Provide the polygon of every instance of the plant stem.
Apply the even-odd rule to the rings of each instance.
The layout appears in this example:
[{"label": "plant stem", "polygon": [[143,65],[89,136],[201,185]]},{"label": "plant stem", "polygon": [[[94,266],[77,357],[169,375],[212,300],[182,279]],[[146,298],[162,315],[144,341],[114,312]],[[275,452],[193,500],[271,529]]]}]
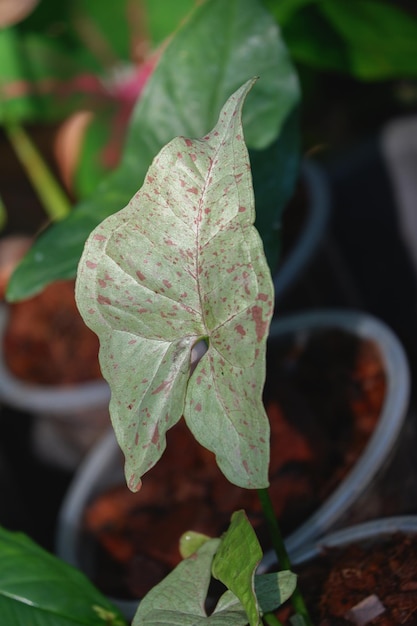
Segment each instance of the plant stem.
[{"label": "plant stem", "polygon": [[281,622],[276,616],[271,613],[266,613],[263,617],[264,622],[269,626],[283,626]]},{"label": "plant stem", "polygon": [[[273,508],[269,492],[267,488],[258,490],[258,493],[269,531],[274,549],[276,553],[280,566],[281,570],[291,570],[292,566]],[[295,611],[302,616],[305,622],[306,626],[313,626],[303,597],[297,585],[291,597],[292,604]]]},{"label": "plant stem", "polygon": [[43,205],[46,212],[52,221],[63,219],[71,210],[71,205],[66,195],[50,170],[44,159],[33,142],[20,124],[14,123],[8,123],[4,125],[6,134],[30,181]]}]

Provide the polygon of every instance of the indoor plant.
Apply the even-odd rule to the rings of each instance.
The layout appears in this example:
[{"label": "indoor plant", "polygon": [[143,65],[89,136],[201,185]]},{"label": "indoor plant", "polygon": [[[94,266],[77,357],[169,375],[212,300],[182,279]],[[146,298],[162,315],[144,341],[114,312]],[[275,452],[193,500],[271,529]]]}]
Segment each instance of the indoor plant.
[{"label": "indoor plant", "polygon": [[[290,566],[276,523],[266,489],[268,478],[268,425],[261,399],[265,371],[264,350],[273,308],[272,284],[259,237],[253,227],[253,202],[248,157],[241,133],[240,108],[253,81],[248,81],[228,100],[215,129],[202,140],[177,138],[162,151],[148,173],[145,185],[126,209],[108,219],[91,234],[80,264],[77,293],[80,310],[102,338],[101,363],[112,389],[111,409],[115,431],[126,453],[126,477],[133,491],[140,488],[142,474],[157,462],[163,451],[165,433],[183,415],[197,439],[216,453],[218,465],[229,480],[242,487],[258,489],[272,532],[272,540],[284,570]],[[294,589],[294,579],[287,573],[254,576],[262,552],[242,511],[233,516],[230,528],[220,540],[188,536],[183,553],[189,556],[141,602],[133,624],[179,623],[259,624],[261,619],[275,624],[271,611]],[[203,605],[212,571],[228,588],[209,617]],[[296,589],[292,596],[305,624],[311,623],[300,596]],[[138,236],[143,254],[138,262],[134,237]],[[132,357],[140,371],[132,370]],[[193,352],[197,346],[202,347],[200,354]],[[235,245],[228,246],[230,235]],[[184,220],[184,212],[193,219]]]},{"label": "indoor plant", "polygon": [[[236,620],[247,619],[243,616],[242,618],[242,614],[238,615],[240,616],[236,615]],[[204,550],[204,552],[207,552],[208,549],[212,549],[213,545],[214,544],[210,544],[210,546],[207,546],[207,550]],[[147,608],[149,609],[149,602]],[[259,324],[258,326],[258,331],[259,329]],[[235,623],[241,623],[239,622],[241,621],[237,622]],[[204,555],[207,557],[207,554]],[[211,555],[208,556],[211,558]],[[189,565],[189,562],[186,564]],[[234,619],[232,616],[231,619]],[[239,332],[238,330],[238,334],[240,334]],[[254,312],[257,311],[256,309]],[[167,285],[166,286],[168,289]],[[259,317],[258,320],[259,322]],[[206,543],[205,545],[207,545]],[[172,623],[171,621],[170,623]]]},{"label": "indoor plant", "polygon": [[[229,99],[214,130],[202,141],[179,138],[164,148],[149,170],[144,187],[125,210],[109,218],[91,234],[81,261],[76,293],[81,313],[102,339],[100,357],[104,375],[112,388],[111,410],[113,425],[126,459],[125,477],[132,492],[140,489],[142,474],[156,464],[165,449],[165,433],[183,416],[195,439],[216,455],[216,462],[227,479],[238,486],[261,489],[267,502],[268,424],[261,398],[265,373],[264,352],[273,306],[273,290],[258,236],[252,225],[254,218],[249,165],[239,117],[243,99],[254,81],[249,81]],[[215,574],[243,599],[253,624],[260,621],[259,607],[251,589],[254,568],[242,587],[231,582],[234,577],[223,560],[215,558]],[[202,344],[206,350],[196,363],[191,376],[192,350]],[[131,371],[131,364],[138,357],[142,362],[142,374]],[[142,621],[148,603],[144,600],[135,619]],[[142,262],[130,253],[138,246],[143,250]],[[206,576],[200,595],[204,594],[208,580]],[[228,246],[229,236],[234,243],[232,250]],[[194,610],[204,618],[194,602]]]},{"label": "indoor plant", "polygon": [[[132,467],[126,471],[131,489],[139,489],[143,470],[149,469],[163,453],[165,430],[189,412],[198,420],[192,427],[198,439],[216,451],[218,464],[227,477],[238,485],[262,489],[262,496],[267,512],[269,504],[266,492],[268,465],[268,423],[261,399],[265,363],[262,357],[273,307],[272,284],[259,237],[253,226],[254,212],[249,163],[241,126],[240,111],[246,94],[254,80],[245,83],[228,101],[214,130],[202,140],[178,139],[165,149],[148,173],[147,182],[158,193],[149,197],[145,187],[141,194],[150,200],[151,213],[157,209],[166,189],[173,206],[192,213],[193,221],[187,231],[188,245],[179,246],[185,223],[172,213],[165,225],[160,221],[158,231],[151,225],[147,211],[140,212],[145,219],[145,243],[149,236],[155,236],[163,246],[149,246],[145,259],[157,254],[173,253],[172,262],[165,267],[174,274],[160,276],[158,260],[133,271],[133,282],[150,279],[161,283],[154,295],[164,307],[147,309],[150,292],[148,284],[143,308],[123,283],[128,274],[114,286],[128,306],[141,309],[138,319],[146,328],[164,318],[163,327],[170,332],[168,339],[158,338],[157,327],[149,332],[151,345],[141,356],[146,357],[142,377],[125,369],[116,345],[111,345],[116,338],[128,339],[122,358],[132,355],[136,342],[130,331],[116,330],[109,335],[110,343],[102,342],[103,350],[110,349],[110,354],[101,360],[106,372],[122,376],[122,386],[116,385],[111,401],[116,432],[128,446],[143,439],[128,426],[123,435],[123,404],[130,417],[136,398],[125,399],[123,388],[129,396],[129,371],[133,374],[130,383],[135,397],[137,384],[143,385],[145,401],[142,423],[151,438],[138,447],[146,457],[130,458]],[[179,623],[211,620],[233,624],[260,623],[260,612],[268,612],[294,589],[294,579],[290,574],[259,576],[256,596],[253,588],[255,571],[261,555],[260,547],[242,511],[234,516],[229,532],[219,541],[200,536],[192,539],[191,546],[183,549],[192,556],[184,561],[165,584],[172,585],[176,577],[194,588],[177,606]],[[111,275],[117,264],[105,270],[102,278],[99,258],[87,250],[80,267],[78,300],[82,313],[94,317],[94,306],[110,306],[109,291],[96,295],[96,288],[105,289],[114,281]],[[234,590],[223,595],[210,619],[201,603],[206,594],[213,558],[216,576]],[[203,240],[199,238],[200,264],[205,257],[206,271],[195,271],[195,230],[208,237],[206,251],[202,251]],[[195,288],[198,275],[205,285],[204,324]],[[230,551],[235,554],[241,574],[237,580],[229,568]],[[183,303],[177,305],[163,293],[170,289],[179,290]],[[201,422],[202,404],[210,402],[211,424]],[[104,231],[91,233],[91,245],[104,244]],[[156,403],[151,412],[159,423],[147,425],[148,401]],[[181,310],[185,317],[175,331],[171,319]],[[236,402],[251,415],[252,425],[236,411]],[[160,165],[164,176],[173,177],[167,187],[159,185]],[[142,614],[152,610],[153,599],[141,603]],[[173,622],[174,592],[166,619],[169,624]],[[227,266],[219,282],[219,272],[218,254]],[[226,426],[224,437],[213,437],[213,432]],[[232,236],[236,245],[227,251],[228,236]],[[128,260],[118,241],[120,261]],[[247,550],[243,562],[238,556],[243,544]],[[87,286],[88,278],[99,281],[93,289]],[[211,373],[206,379],[205,364],[209,358]],[[147,623],[149,618],[137,615],[137,623]],[[189,395],[191,380],[196,395],[192,400]],[[212,384],[219,385],[218,393],[210,394]],[[232,347],[227,338],[230,331],[236,344]],[[123,211],[113,217],[113,221],[128,215]],[[128,219],[125,234],[130,238],[131,226]],[[115,623],[116,618],[107,612],[108,623]],[[217,283],[220,298],[212,298]],[[282,542],[277,541],[282,557],[285,552]],[[136,214],[134,203],[126,212]],[[195,368],[190,378],[191,357]],[[202,193],[205,210],[198,200]],[[195,353],[197,344],[204,349]],[[167,393],[172,386],[174,397]],[[231,289],[236,296],[230,301]],[[153,387],[149,390],[146,376]],[[162,617],[156,607],[158,621]]]}]

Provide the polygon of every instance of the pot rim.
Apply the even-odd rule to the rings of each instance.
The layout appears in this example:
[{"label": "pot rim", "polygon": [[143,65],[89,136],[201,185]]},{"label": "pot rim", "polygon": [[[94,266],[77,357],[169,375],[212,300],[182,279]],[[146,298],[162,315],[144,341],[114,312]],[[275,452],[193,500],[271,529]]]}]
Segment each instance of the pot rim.
[{"label": "pot rim", "polygon": [[294,565],[302,564],[320,555],[324,549],[331,548],[344,547],[352,543],[360,542],[368,540],[373,540],[378,536],[389,536],[401,532],[408,534],[413,534],[417,533],[417,515],[411,514],[409,515],[392,516],[385,518],[378,518],[343,528],[327,534],[312,544],[303,546],[292,555],[291,560]]}]

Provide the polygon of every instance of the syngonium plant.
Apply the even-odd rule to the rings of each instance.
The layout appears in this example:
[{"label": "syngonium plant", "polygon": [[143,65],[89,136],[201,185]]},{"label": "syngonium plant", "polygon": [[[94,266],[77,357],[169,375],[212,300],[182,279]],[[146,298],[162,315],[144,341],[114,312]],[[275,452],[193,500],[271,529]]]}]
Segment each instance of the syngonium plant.
[{"label": "syngonium plant", "polygon": [[[166,433],[183,415],[195,437],[216,455],[217,462],[228,479],[242,487],[259,489],[260,498],[282,570],[274,573],[256,574],[263,550],[243,510],[233,513],[229,528],[220,539],[188,532],[179,540],[184,560],[141,600],[132,626],[238,626],[280,623],[272,612],[291,595],[298,624],[311,624],[279,533],[268,492],[269,425],[261,399],[265,373],[265,344],[272,312],[273,290],[261,240],[253,225],[255,215],[250,166],[243,136],[241,117],[242,103],[255,80],[248,80],[225,104],[215,129],[201,140],[178,138],[169,143],[155,159],[140,190],[126,208],[106,219],[90,236],[80,263],[77,284],[77,298],[82,315],[101,338],[101,364],[112,389],[111,411],[116,434],[126,455],[126,476],[131,489],[139,489],[142,477],[163,454]],[[0,613],[9,626],[26,626],[31,620],[43,626],[127,626],[121,614],[80,572],[44,551],[26,536],[0,529]],[[212,576],[227,588],[209,612],[205,607]]]},{"label": "syngonium plant", "polygon": [[[268,486],[269,424],[262,401],[265,372],[265,352],[274,299],[272,282],[260,237],[254,226],[255,213],[250,164],[240,119],[244,99],[256,80],[251,78],[228,99],[213,130],[201,139],[177,137],[164,147],[150,166],[143,185],[125,208],[106,219],[89,236],[77,271],[76,298],[81,314],[100,339],[100,364],[111,389],[110,411],[116,436],[125,456],[125,478],[131,490],[139,491],[143,475],[156,464],[166,447],[166,432],[183,417],[197,441],[215,454],[217,464],[229,481],[244,488],[261,490],[264,497]],[[138,626],[209,624],[235,626],[258,625],[267,613],[269,623],[277,623],[269,613],[294,591],[295,577],[288,571],[270,575],[255,575],[262,553],[255,534],[242,510],[233,515],[230,528],[220,540],[197,536],[185,550],[186,559],[140,603],[133,625]],[[211,575],[223,582],[228,589],[208,616],[204,607]]]}]

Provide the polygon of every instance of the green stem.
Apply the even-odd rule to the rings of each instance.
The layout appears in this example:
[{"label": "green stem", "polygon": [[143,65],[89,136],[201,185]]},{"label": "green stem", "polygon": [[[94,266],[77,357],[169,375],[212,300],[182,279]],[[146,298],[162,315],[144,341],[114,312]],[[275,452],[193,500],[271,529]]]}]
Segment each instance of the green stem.
[{"label": "green stem", "polygon": [[[280,566],[281,570],[292,570],[291,562],[276,518],[268,489],[259,489],[258,493],[269,531],[274,549],[276,553]],[[313,626],[303,597],[297,585],[291,597],[292,604],[295,611],[302,616],[305,622],[306,626]]]},{"label": "green stem", "polygon": [[269,626],[283,626],[281,622],[276,616],[271,613],[266,613],[263,617],[264,622]]},{"label": "green stem", "polygon": [[63,219],[71,211],[71,205],[66,195],[50,170],[41,154],[21,125],[16,123],[7,123],[4,127],[9,140],[29,179],[43,205],[46,212],[52,221]]}]

